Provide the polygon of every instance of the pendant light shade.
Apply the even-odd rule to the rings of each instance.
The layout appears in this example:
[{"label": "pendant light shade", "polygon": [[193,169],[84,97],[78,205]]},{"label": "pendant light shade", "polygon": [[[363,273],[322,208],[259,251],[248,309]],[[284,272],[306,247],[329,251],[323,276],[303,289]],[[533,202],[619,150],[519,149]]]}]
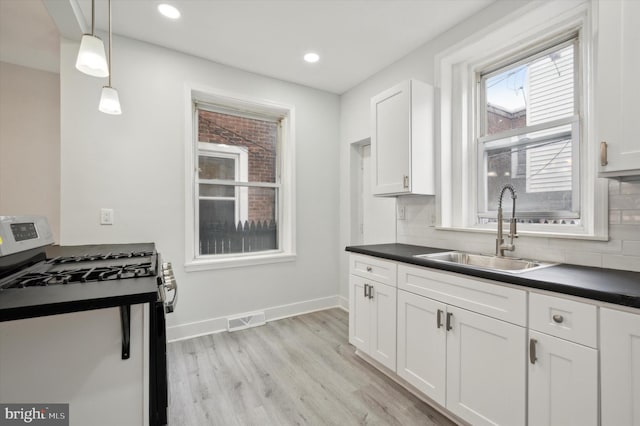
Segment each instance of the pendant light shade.
[{"label": "pendant light shade", "polygon": [[122,113],[118,93],[111,85],[112,75],[111,71],[112,57],[112,40],[111,17],[111,0],[108,1],[109,17],[109,60],[108,65],[109,69],[108,78],[108,85],[103,87],[102,90],[99,106],[99,110],[104,113],[115,115],[119,115]]},{"label": "pendant light shade", "polygon": [[119,115],[122,113],[120,105],[119,98],[117,90],[109,86],[103,86],[99,106],[99,110],[104,113],[115,115]]},{"label": "pendant light shade", "polygon": [[95,10],[94,0],[92,0],[92,25],[91,34],[84,34],[82,38],[81,43],[76,62],[76,68],[80,71],[91,76],[100,77],[107,77],[109,73],[107,61],[105,53],[104,45],[101,39],[96,36],[94,32]]}]

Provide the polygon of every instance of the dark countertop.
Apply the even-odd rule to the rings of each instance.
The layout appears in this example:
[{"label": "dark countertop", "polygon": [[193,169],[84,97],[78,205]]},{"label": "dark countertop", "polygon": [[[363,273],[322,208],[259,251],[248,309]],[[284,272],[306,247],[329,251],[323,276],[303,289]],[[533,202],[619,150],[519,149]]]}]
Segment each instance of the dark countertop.
[{"label": "dark countertop", "polygon": [[[152,302],[156,301],[158,296],[158,289],[156,277],[143,277],[119,280],[90,282],[27,288],[4,289],[0,290],[0,322],[50,315]],[[116,253],[129,250],[136,250],[155,251],[154,244],[149,243],[144,244],[73,246],[54,246],[46,248],[47,257],[65,256],[83,254],[107,253],[112,252]]]},{"label": "dark countertop", "polygon": [[560,264],[531,271],[512,273],[486,270],[415,257],[413,255],[452,251],[448,250],[403,244],[380,244],[376,245],[348,246],[346,251],[447,271],[488,279],[501,282],[576,296],[640,309],[640,273],[628,271],[564,264]]}]

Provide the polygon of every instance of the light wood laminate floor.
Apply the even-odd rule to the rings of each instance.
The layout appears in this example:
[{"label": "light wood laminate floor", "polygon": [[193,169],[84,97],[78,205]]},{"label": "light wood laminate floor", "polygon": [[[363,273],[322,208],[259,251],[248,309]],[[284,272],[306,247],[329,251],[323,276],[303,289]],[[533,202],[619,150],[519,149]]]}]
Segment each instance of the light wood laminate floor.
[{"label": "light wood laminate floor", "polygon": [[355,355],[355,348],[348,343],[348,314],[337,308],[271,322],[263,326],[230,333],[226,332],[168,344],[169,404],[169,426],[242,425],[454,425],[450,421]]}]

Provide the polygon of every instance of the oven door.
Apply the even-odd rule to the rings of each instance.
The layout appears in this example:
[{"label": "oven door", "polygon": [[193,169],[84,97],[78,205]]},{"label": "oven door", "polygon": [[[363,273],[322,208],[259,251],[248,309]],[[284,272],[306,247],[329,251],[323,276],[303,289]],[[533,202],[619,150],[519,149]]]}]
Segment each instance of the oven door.
[{"label": "oven door", "polygon": [[166,332],[165,311],[164,302],[161,300],[151,304],[150,315],[150,373],[149,377],[150,395],[149,413],[150,425],[155,426],[163,426],[167,424],[168,392],[167,358],[166,349]]}]

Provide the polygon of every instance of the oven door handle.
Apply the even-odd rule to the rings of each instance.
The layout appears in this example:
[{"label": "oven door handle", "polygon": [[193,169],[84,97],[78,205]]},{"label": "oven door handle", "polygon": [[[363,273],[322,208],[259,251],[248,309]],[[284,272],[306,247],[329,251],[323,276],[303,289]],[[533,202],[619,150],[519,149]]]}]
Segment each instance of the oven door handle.
[{"label": "oven door handle", "polygon": [[168,313],[172,313],[174,310],[177,303],[178,293],[178,287],[176,282],[174,278],[170,282],[165,285],[165,289],[168,291],[172,291],[173,292],[173,296],[171,300],[167,303],[165,303],[165,312]]},{"label": "oven door handle", "polygon": [[163,301],[165,308],[165,313],[172,313],[174,310],[177,303],[178,292],[177,283],[174,275],[172,266],[170,262],[162,263],[162,273],[163,277],[162,282],[164,289],[163,289],[165,294],[169,291],[173,291],[173,297],[171,301],[167,303],[164,299]]}]

